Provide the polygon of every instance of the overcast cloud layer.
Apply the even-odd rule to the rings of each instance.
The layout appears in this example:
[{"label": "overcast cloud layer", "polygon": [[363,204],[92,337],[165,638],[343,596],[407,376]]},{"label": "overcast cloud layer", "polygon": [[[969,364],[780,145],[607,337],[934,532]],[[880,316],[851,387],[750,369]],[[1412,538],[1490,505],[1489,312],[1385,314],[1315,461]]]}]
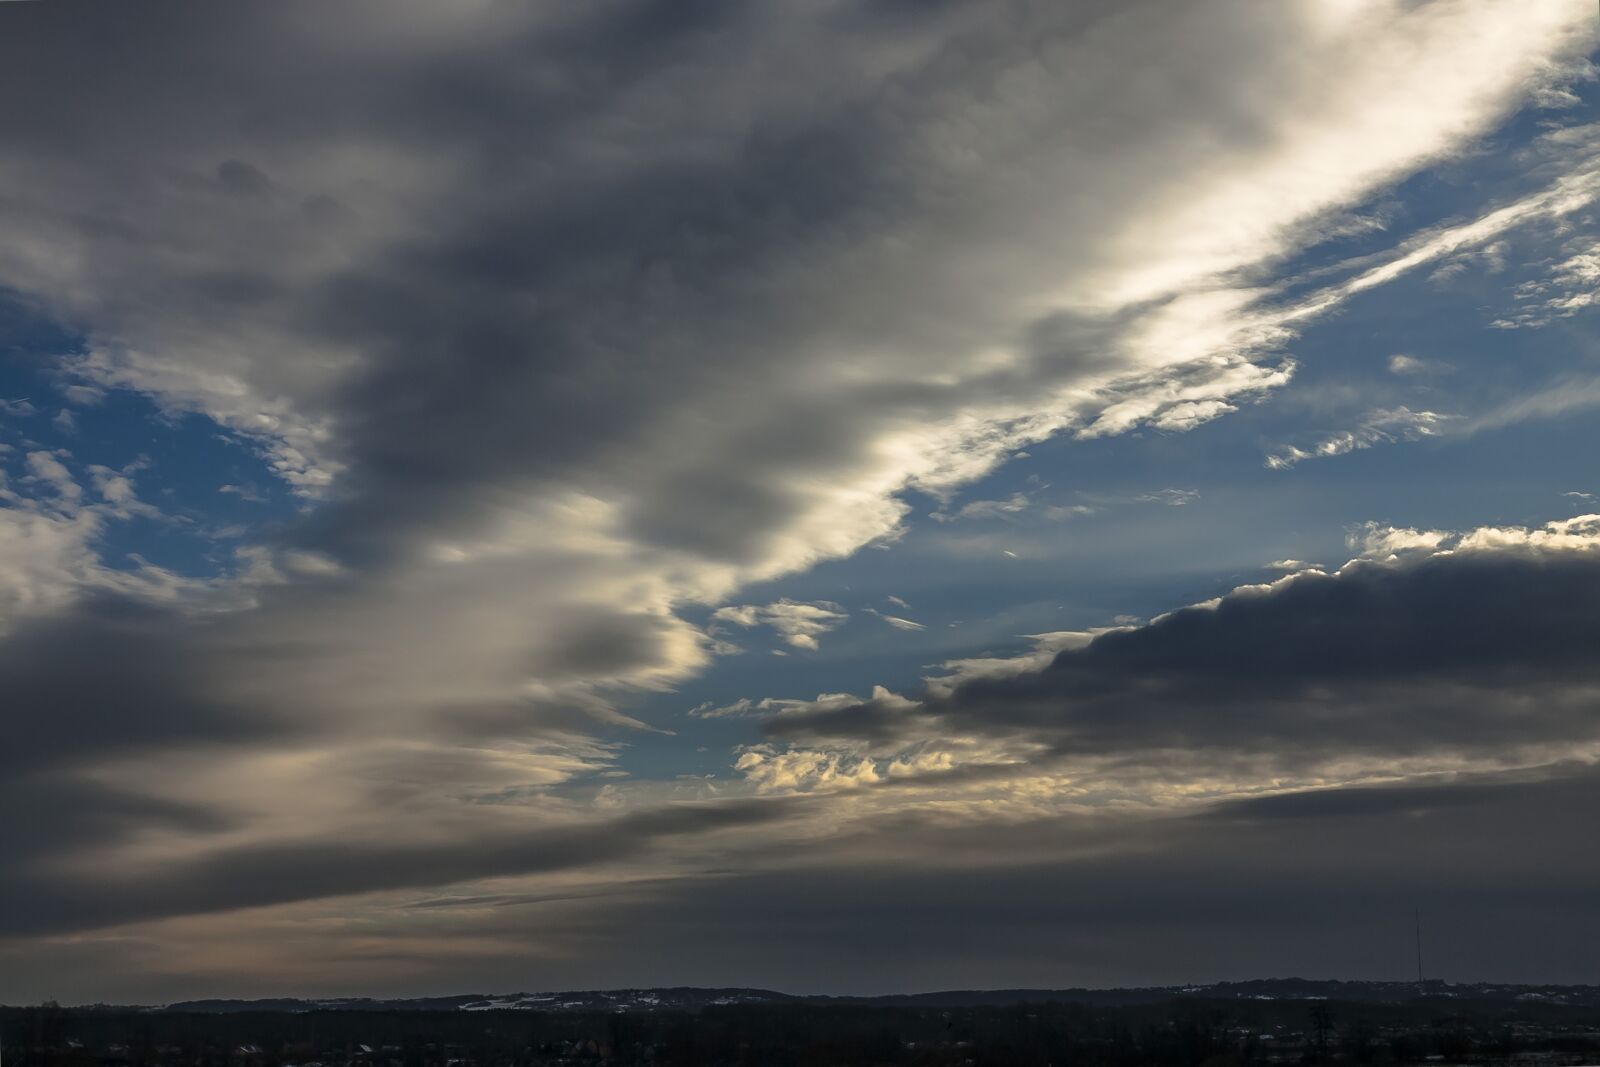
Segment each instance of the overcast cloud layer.
[{"label": "overcast cloud layer", "polygon": [[1593,979],[1571,946],[1600,938],[1595,869],[1575,813],[1592,806],[1600,744],[1600,520],[1595,511],[1600,147],[1591,0],[1216,0],[985,4],[264,0],[106,4],[0,4],[0,823],[0,1001],[698,983],[826,990],[1166,981],[1290,972],[1389,978],[1391,931],[1421,899],[1448,924],[1495,931],[1439,957],[1448,978]]}]

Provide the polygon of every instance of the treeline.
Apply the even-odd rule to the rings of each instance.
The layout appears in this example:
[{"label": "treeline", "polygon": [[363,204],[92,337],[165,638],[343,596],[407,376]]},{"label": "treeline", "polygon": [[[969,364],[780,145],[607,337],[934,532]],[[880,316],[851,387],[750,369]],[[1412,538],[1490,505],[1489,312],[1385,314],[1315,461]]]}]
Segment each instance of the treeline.
[{"label": "treeline", "polygon": [[1114,1006],[1054,1003],[936,1008],[795,1004],[717,1006],[697,1012],[439,1012],[167,1013],[43,1007],[0,1009],[5,1067],[542,1067],[554,1064],[674,1065],[789,1067],[820,1065],[1017,1065],[1244,1067],[1274,1063],[1334,1064],[1507,1063],[1519,1055],[1552,1064],[1600,1060],[1600,1020],[1595,1009],[1542,1004],[1440,1003],[1430,999],[1404,1004],[1221,1000]]}]

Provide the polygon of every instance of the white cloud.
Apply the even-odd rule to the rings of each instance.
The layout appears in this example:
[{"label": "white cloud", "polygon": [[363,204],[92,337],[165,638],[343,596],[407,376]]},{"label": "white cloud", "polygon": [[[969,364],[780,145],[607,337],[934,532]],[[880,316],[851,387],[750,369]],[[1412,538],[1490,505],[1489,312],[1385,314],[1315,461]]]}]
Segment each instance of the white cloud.
[{"label": "white cloud", "polygon": [[947,695],[957,687],[975,679],[1006,678],[1045,668],[1063,650],[1083,647],[1104,630],[1062,631],[1025,635],[1033,648],[1028,652],[1010,657],[979,657],[950,660],[940,664],[943,674],[925,679],[929,692],[939,696]]},{"label": "white cloud", "polygon": [[221,494],[236,496],[245,501],[256,503],[266,502],[267,497],[255,486],[243,486],[230,483],[226,483],[219,486],[217,491]]},{"label": "white cloud", "polygon": [[733,768],[760,792],[807,792],[859,787],[880,781],[882,777],[874,760],[839,752],[793,748],[780,751],[767,746],[755,746],[742,751]]},{"label": "white cloud", "polygon": [[719,718],[742,717],[768,710],[771,705],[771,698],[755,701],[749,698],[742,698],[728,705],[717,705],[713,702],[705,702],[689,710],[687,714],[691,717],[702,718]]},{"label": "white cloud", "polygon": [[1333,457],[1383,444],[1415,440],[1438,435],[1449,420],[1459,416],[1426,411],[1414,411],[1402,406],[1394,409],[1373,411],[1354,429],[1333,434],[1307,448],[1291,445],[1284,446],[1266,456],[1265,465],[1274,470],[1287,469],[1307,459]]},{"label": "white cloud", "polygon": [[56,497],[56,504],[63,509],[74,509],[82,496],[82,488],[58,457],[68,454],[33,450],[26,455],[26,463],[30,473],[23,482],[48,488]]},{"label": "white cloud", "polygon": [[810,603],[783,599],[763,606],[745,605],[720,607],[711,617],[716,620],[731,622],[747,628],[762,625],[771,627],[791,646],[813,651],[818,649],[818,637],[836,628],[848,619],[848,613],[836,603],[825,601]]},{"label": "white cloud", "polygon": [[872,608],[866,608],[866,612],[880,619],[888,625],[897,629],[910,632],[926,630],[926,626],[906,618],[887,614]]},{"label": "white cloud", "polygon": [[287,551],[281,554],[282,565],[289,571],[301,575],[316,577],[337,575],[343,573],[344,569],[337,561],[320,552],[302,551]]},{"label": "white cloud", "polygon": [[1531,78],[1531,103],[1537,108],[1549,110],[1560,110],[1578,106],[1583,100],[1574,90],[1575,86],[1596,81],[1600,76],[1600,68],[1587,58],[1577,57],[1555,61],[1548,64]]},{"label": "white cloud", "polygon": [[61,610],[91,591],[108,592],[150,602],[199,601],[207,592],[207,583],[194,581],[135,557],[132,567],[110,567],[101,559],[101,543],[111,522],[138,516],[159,516],[159,511],[139,500],[128,475],[96,464],[85,469],[98,501],[87,500],[84,485],[68,466],[69,453],[38,450],[25,454],[27,474],[14,484],[0,471],[0,639],[21,620]]},{"label": "white cloud", "polygon": [[1400,553],[1437,551],[1451,536],[1445,531],[1421,531],[1411,528],[1396,528],[1373,522],[1369,522],[1352,530],[1347,538],[1348,547],[1359,551],[1363,557],[1383,559],[1396,558]]},{"label": "white cloud", "polygon": [[933,512],[931,517],[940,522],[945,522],[966,519],[994,519],[1016,514],[1029,508],[1032,502],[1026,493],[1018,492],[1003,500],[976,500],[967,503],[953,513],[942,511]]},{"label": "white cloud", "polygon": [[1194,502],[1200,498],[1200,491],[1189,488],[1164,488],[1153,492],[1137,494],[1134,498],[1137,502],[1150,503],[1159,503],[1175,507],[1185,506]]},{"label": "white cloud", "polygon": [[822,694],[811,700],[776,698],[742,698],[730,704],[718,706],[713,702],[707,702],[690,709],[689,716],[697,718],[732,718],[755,717],[777,714],[787,711],[847,707],[858,699],[848,693]]},{"label": "white cloud", "polygon": [[1600,407],[1600,378],[1575,378],[1561,381],[1494,405],[1452,427],[1451,432],[1468,435],[1495,430],[1530,421],[1559,419]]},{"label": "white cloud", "polygon": [[1491,324],[1497,329],[1541,328],[1561,319],[1570,318],[1600,303],[1600,243],[1586,237],[1569,241],[1563,258],[1547,269],[1542,279],[1528,281],[1517,287],[1515,294],[1519,309]]},{"label": "white cloud", "polygon": [[96,491],[111,509],[110,514],[118,518],[126,518],[136,515],[152,518],[162,518],[160,510],[139,499],[129,474],[129,468],[120,471],[101,465],[93,464],[86,468]]},{"label": "white cloud", "polygon": [[96,386],[80,384],[72,384],[62,387],[61,392],[68,402],[82,406],[95,406],[101,403],[107,395],[107,390]]},{"label": "white cloud", "polygon": [[1424,376],[1451,372],[1455,369],[1448,363],[1405,354],[1394,354],[1389,359],[1387,365],[1389,373],[1402,376]]}]

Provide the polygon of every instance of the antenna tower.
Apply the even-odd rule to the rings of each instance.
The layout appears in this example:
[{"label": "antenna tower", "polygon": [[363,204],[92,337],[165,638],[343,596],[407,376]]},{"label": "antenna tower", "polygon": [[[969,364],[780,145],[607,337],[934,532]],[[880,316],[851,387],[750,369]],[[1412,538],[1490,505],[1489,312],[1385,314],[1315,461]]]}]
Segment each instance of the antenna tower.
[{"label": "antenna tower", "polygon": [[1417,983],[1419,996],[1424,992],[1424,980],[1421,929],[1420,924],[1420,909],[1415,909],[1414,914],[1416,958],[1417,964]]}]

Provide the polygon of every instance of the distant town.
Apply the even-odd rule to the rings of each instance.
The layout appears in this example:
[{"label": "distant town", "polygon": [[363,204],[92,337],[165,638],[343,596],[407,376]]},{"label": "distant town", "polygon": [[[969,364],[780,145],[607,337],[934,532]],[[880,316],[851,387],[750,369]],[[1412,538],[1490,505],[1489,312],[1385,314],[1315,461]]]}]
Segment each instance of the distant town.
[{"label": "distant town", "polygon": [[163,1005],[24,1006],[0,1008],[3,1067],[543,1067],[547,1065],[1009,1065],[1244,1067],[1251,1064],[1512,1064],[1561,1066],[1600,1063],[1600,987],[1264,980],[1247,982],[1149,988],[958,991],[867,997],[800,996],[759,989],[654,988],[386,999],[197,1000]]}]

